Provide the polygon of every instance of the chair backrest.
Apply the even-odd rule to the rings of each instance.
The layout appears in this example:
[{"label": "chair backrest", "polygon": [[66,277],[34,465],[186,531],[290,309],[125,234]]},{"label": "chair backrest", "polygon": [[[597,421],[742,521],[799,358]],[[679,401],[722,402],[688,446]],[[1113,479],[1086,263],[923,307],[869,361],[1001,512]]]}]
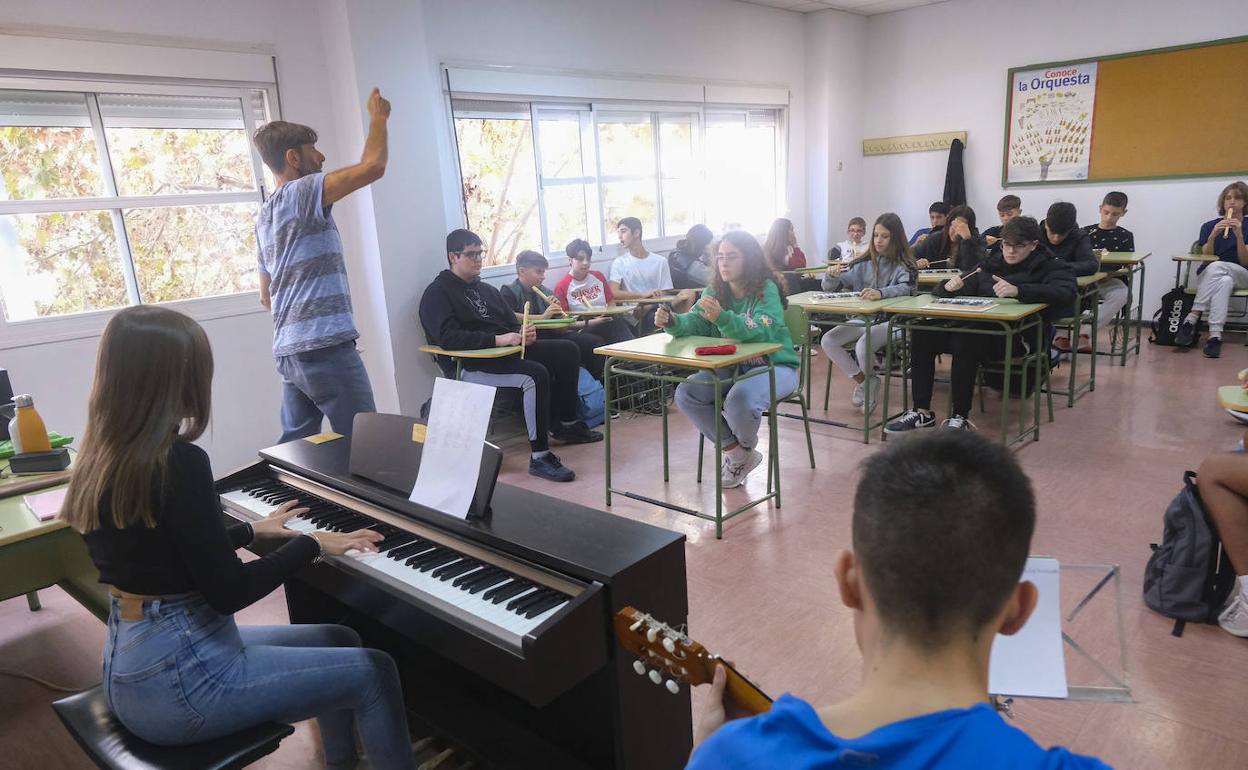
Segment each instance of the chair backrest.
[{"label": "chair backrest", "polygon": [[799,356],[800,363],[799,368],[798,387],[794,394],[800,394],[805,380],[803,374],[809,362],[811,334],[809,320],[802,308],[790,304],[785,310],[784,320]]}]

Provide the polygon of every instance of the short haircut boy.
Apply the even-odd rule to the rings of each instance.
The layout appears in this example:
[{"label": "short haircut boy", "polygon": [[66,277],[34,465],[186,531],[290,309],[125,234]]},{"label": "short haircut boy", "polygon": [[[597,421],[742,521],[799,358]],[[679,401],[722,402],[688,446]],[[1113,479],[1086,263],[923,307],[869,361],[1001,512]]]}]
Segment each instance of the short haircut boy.
[{"label": "short haircut boy", "polygon": [[588,242],[582,239],[574,239],[566,245],[565,252],[569,258],[576,259],[581,252],[589,254],[592,258],[592,247]]},{"label": "short haircut boy", "polygon": [[941,201],[933,202],[929,207],[929,214],[934,213],[938,213],[947,216],[952,209],[953,208],[951,204]]},{"label": "short haircut boy", "polygon": [[957,638],[979,633],[1001,610],[1022,577],[1035,525],[1035,502],[1031,484],[1012,452],[997,443],[967,431],[940,431],[929,435],[892,442],[863,462],[863,472],[855,494],[852,527],[853,548],[885,629],[914,643],[938,648]]},{"label": "short haircut boy", "polygon": [[617,228],[622,226],[633,232],[642,233],[642,224],[638,217],[625,217],[620,220],[617,225]]},{"label": "short haircut boy", "polygon": [[866,227],[866,222],[864,218],[860,217],[852,217],[848,223],[848,227],[852,227],[856,225],[861,226],[865,231]]},{"label": "short haircut boy", "polygon": [[1018,195],[1004,195],[997,203],[997,212],[1002,213],[1010,210],[1021,209],[1021,199]]},{"label": "short haircut boy", "polygon": [[448,254],[453,253],[459,253],[469,246],[482,245],[482,241],[478,235],[468,229],[455,229],[446,236],[446,249]]},{"label": "short haircut boy", "polygon": [[541,254],[535,251],[530,250],[526,250],[519,253],[515,260],[515,265],[519,268],[527,268],[525,269],[540,268],[545,269],[549,267],[547,259]]},{"label": "short haircut boy", "polygon": [[1040,224],[1032,217],[1028,216],[1019,216],[1012,219],[1001,227],[1000,240],[1013,244],[1020,244],[1033,241],[1040,241],[1042,236]]},{"label": "short haircut boy", "polygon": [[1077,228],[1077,211],[1075,205],[1069,202],[1059,201],[1051,204],[1047,211],[1045,221],[1050,233],[1057,235],[1067,234]]},{"label": "short haircut boy", "polygon": [[1125,193],[1118,191],[1111,191],[1105,195],[1101,205],[1118,207],[1125,209],[1128,203],[1128,197]]},{"label": "short haircut boy", "polygon": [[287,150],[294,149],[297,153],[304,144],[316,144],[318,136],[315,130],[305,125],[283,121],[272,121],[259,128],[253,136],[253,142],[265,165],[276,174],[284,171],[286,164],[285,157]]}]

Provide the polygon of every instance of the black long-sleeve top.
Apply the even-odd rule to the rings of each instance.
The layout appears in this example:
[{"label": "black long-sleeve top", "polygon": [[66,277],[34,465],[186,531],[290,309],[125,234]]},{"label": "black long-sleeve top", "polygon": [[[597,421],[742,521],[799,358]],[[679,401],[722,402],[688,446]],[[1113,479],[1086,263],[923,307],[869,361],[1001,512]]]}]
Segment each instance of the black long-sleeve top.
[{"label": "black long-sleeve top", "polygon": [[498,289],[478,279],[471,282],[465,282],[448,269],[440,272],[426,288],[420,301],[419,316],[427,338],[430,342],[447,350],[469,350],[495,347],[495,336],[519,331],[519,322]]},{"label": "black long-sleeve top", "polygon": [[1043,234],[1048,232],[1042,221],[1042,244],[1046,245],[1054,256],[1069,264],[1075,276],[1082,276],[1091,275],[1097,272],[1099,265],[1099,261],[1094,254],[1091,241],[1086,232],[1077,227],[1069,232],[1060,244],[1053,245]]},{"label": "black long-sleeve top", "polygon": [[[982,236],[972,229],[970,239],[957,241],[957,249],[952,262],[936,266],[939,269],[956,269],[967,271],[979,266],[988,253]],[[949,258],[951,240],[946,229],[943,228],[932,233],[915,247],[914,259],[927,259],[929,262]]]},{"label": "black long-sleeve top", "polygon": [[112,519],[111,501],[106,498],[100,505],[100,527],[84,535],[88,551],[101,576],[101,582],[130,593],[149,595],[169,595],[190,592],[200,592],[217,613],[232,614],[270,593],[297,570],[312,562],[319,552],[319,546],[311,537],[296,537],[260,559],[245,563],[234,553],[251,539],[252,529],[246,524],[225,525],[207,453],[188,442],[176,442],[169,451],[165,487],[155,489],[157,527],[137,525],[118,530]]}]

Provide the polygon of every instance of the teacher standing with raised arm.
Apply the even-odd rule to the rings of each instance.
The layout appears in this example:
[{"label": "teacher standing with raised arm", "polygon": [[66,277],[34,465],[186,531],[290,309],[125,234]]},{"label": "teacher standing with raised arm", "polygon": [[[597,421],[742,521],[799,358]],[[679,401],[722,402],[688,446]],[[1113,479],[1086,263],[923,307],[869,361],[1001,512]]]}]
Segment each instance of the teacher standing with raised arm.
[{"label": "teacher standing with raised arm", "polygon": [[328,173],[321,172],[325,156],[316,149],[317,133],[308,126],[281,121],[270,122],[255,132],[254,143],[278,186],[261,207],[256,226],[261,303],[272,311],[274,326],[273,353],[283,382],[281,443],[320,433],[323,418],[328,418],[334,432],[349,436],[356,413],[376,411],[372,388],[355,342],[359,335],[355,327],[341,240],[330,211],[333,203],[383,177],[387,162],[387,123],[391,104],[375,88],[368,99],[369,131],[360,162]]}]

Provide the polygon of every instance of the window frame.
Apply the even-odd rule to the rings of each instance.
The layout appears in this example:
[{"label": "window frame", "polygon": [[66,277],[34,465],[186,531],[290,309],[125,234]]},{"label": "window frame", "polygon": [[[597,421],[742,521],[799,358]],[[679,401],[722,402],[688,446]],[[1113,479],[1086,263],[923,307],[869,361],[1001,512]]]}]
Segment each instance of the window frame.
[{"label": "window frame", "polygon": [[[479,105],[491,101],[528,103],[537,179],[537,194],[541,248],[552,265],[562,265],[563,249],[549,240],[546,191],[560,186],[585,185],[586,231],[595,227],[594,218],[598,221],[598,253],[612,257],[616,255],[608,250],[615,242],[603,219],[604,184],[623,181],[652,181],[649,175],[603,175],[599,142],[599,121],[601,116],[622,113],[647,114],[651,124],[655,168],[653,179],[656,208],[656,231],[647,233],[642,243],[650,250],[671,249],[685,232],[667,233],[663,184],[666,177],[662,164],[662,117],[665,113],[690,116],[695,171],[689,180],[697,191],[693,214],[696,221],[704,221],[706,213],[706,170],[705,166],[707,113],[742,112],[748,125],[751,111],[769,111],[774,114],[775,158],[775,217],[787,210],[788,104],[736,104],[610,100],[562,99],[549,97],[455,92],[448,89],[445,94],[455,159],[453,165],[460,204],[456,219],[448,222],[450,228],[467,227],[466,203],[462,193],[464,180],[454,120],[460,117],[489,117]],[[544,175],[541,150],[541,115],[552,112],[577,112],[581,123],[582,172],[590,170],[593,176],[551,178]],[[514,273],[514,264],[483,266],[482,277],[488,279],[508,276]],[[453,107],[457,100],[470,100],[478,106],[460,113]]]},{"label": "window frame", "polygon": [[[105,195],[95,197],[0,201],[0,216],[88,211],[109,211],[126,288],[126,306],[13,321],[0,312],[0,351],[46,343],[99,336],[113,314],[124,307],[140,304],[158,304],[183,312],[198,320],[270,312],[260,304],[258,290],[156,303],[141,303],[133,254],[124,223],[124,212],[139,209],[264,202],[269,193],[261,158],[249,139],[257,128],[251,105],[253,92],[263,92],[268,120],[280,120],[280,100],[276,83],[236,81],[167,82],[109,77],[77,78],[9,76],[0,74],[0,89],[84,94]],[[167,96],[212,96],[239,99],[256,188],[252,191],[214,192],[128,196],[117,195],[117,185],[99,106],[99,96],[103,94],[147,94]]]}]

